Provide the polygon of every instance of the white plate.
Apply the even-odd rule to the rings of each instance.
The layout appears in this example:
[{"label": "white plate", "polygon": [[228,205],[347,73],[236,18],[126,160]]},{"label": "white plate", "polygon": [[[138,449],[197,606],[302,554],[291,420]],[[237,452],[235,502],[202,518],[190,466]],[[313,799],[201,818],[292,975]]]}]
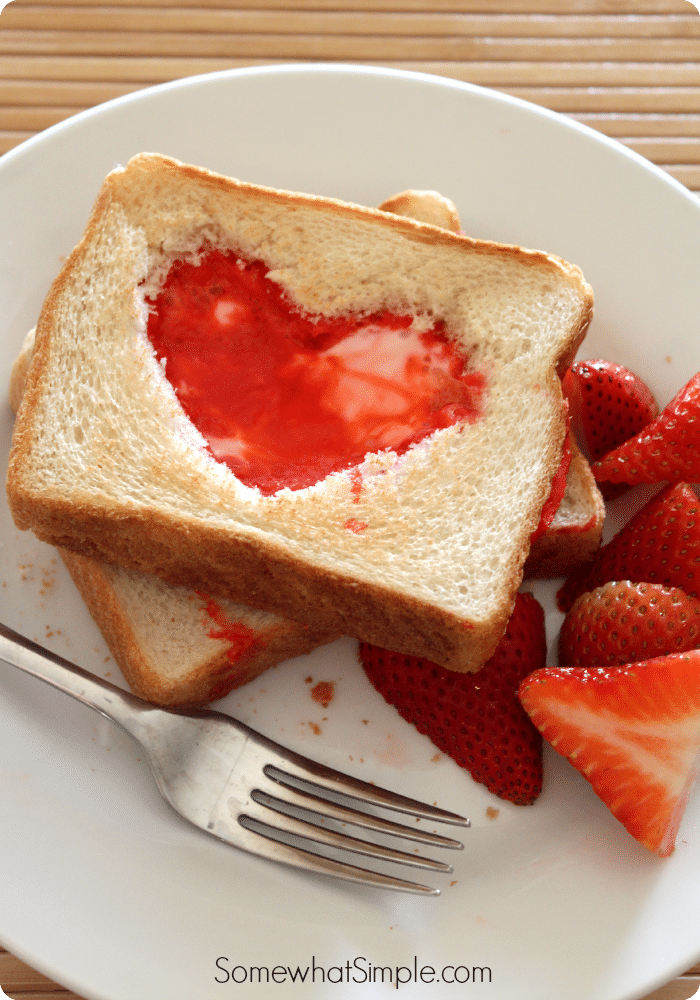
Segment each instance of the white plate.
[{"label": "white plate", "polygon": [[[221,705],[274,737],[334,765],[472,816],[473,826],[441,898],[427,901],[309,878],[238,853],[182,825],[166,808],[131,742],[97,715],[0,664],[0,938],[5,946],[84,997],[105,1000],[206,1000],[224,995],[371,998],[397,995],[374,969],[403,967],[401,980],[423,967],[423,983],[401,983],[401,997],[485,997],[495,1000],[632,1000],[681,972],[700,957],[700,793],[691,800],[674,857],[657,861],[631,839],[566,763],[547,754],[544,792],[535,806],[521,809],[493,799],[403,722],[365,682],[348,639],[271,672]],[[80,235],[102,177],[142,149],[160,152],[248,180],[373,204],[407,187],[438,189],[455,200],[468,233],[552,251],[580,265],[596,291],[597,311],[585,352],[625,362],[647,378],[663,403],[700,365],[700,204],[687,190],[617,144],[546,111],[468,85],[418,75],[342,66],[295,66],[236,71],[166,85],[99,107],[39,136],[0,160],[1,383],[62,259]],[[0,536],[2,620],[97,672],[116,673],[101,639],[52,551],[15,530],[3,506]],[[309,698],[308,678],[337,681],[337,697],[325,712]],[[280,969],[316,963],[315,982],[283,982]],[[428,984],[427,966],[469,979],[468,985]],[[274,985],[251,983],[250,966],[279,968]],[[556,626],[552,585],[536,588]],[[2,409],[3,457],[8,450],[12,416]]]}]

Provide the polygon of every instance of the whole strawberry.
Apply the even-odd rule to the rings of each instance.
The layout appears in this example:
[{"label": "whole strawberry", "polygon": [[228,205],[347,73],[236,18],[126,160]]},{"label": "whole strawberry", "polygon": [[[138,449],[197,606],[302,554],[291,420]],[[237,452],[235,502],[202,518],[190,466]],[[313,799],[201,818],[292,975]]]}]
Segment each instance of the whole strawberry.
[{"label": "whole strawberry", "polygon": [[680,391],[657,418],[637,434],[593,464],[592,470],[597,480],[618,484],[628,484],[687,481],[692,483],[700,482],[700,373],[697,373]]},{"label": "whole strawberry", "polygon": [[360,660],[371,683],[402,716],[493,793],[516,804],[531,804],[540,793],[542,782],[541,738],[528,719],[517,698],[517,688],[523,678],[546,662],[546,646],[543,609],[531,594],[518,594],[508,627],[494,655],[477,674],[460,674],[449,671],[426,660],[394,653],[366,643],[360,645]]},{"label": "whole strawberry", "polygon": [[673,851],[680,822],[697,773],[700,756],[700,651],[694,650],[615,668],[562,667],[539,670],[522,683],[518,693],[525,709],[546,740],[583,775],[613,814],[639,842],[663,858]]},{"label": "whole strawberry", "polygon": [[572,424],[576,435],[593,462],[637,433],[658,415],[658,407],[651,391],[639,377],[623,366],[601,359],[574,362],[566,374],[561,385],[569,403]]},{"label": "whole strawberry", "polygon": [[623,665],[675,652],[683,652],[700,646],[700,600],[688,596],[680,588],[669,588],[656,584],[613,581],[581,595],[576,601],[566,617],[559,635],[559,661],[561,665],[597,667]]},{"label": "whole strawberry", "polygon": [[655,583],[680,588],[691,596],[700,597],[700,505],[693,489],[686,483],[668,486],[644,507],[599,551],[591,562],[585,564],[571,574],[557,595],[561,611],[568,611],[579,595],[614,580]]}]

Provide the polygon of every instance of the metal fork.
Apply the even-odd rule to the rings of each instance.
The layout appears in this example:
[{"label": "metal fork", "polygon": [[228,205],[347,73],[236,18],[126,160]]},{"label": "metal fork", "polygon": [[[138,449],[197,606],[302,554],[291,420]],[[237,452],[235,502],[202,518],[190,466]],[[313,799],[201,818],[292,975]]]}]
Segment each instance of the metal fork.
[{"label": "metal fork", "polygon": [[[364,782],[305,758],[264,737],[237,720],[217,711],[164,709],[156,707],[73,664],[0,624],[0,659],[65,692],[119,725],[143,748],[162,796],[179,815],[209,834],[250,853],[308,871],[366,885],[436,896],[439,890],[350,864],[331,855],[348,851],[380,861],[396,862],[442,873],[452,872],[451,865],[354,837],[337,828],[350,825],[382,835],[390,835],[439,848],[462,849],[461,842],[427,831],[422,831],[358,809],[356,805],[387,808],[414,818],[468,827],[469,820]],[[318,846],[330,849],[331,857],[318,853]]]}]

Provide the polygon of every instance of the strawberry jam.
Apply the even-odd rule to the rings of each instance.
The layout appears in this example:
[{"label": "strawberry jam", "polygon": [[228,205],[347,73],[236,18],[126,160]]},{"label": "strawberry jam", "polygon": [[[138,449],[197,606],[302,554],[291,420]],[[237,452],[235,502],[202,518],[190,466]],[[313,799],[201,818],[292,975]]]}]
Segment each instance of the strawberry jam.
[{"label": "strawberry jam", "polygon": [[264,647],[262,640],[256,635],[255,631],[242,623],[228,618],[224,611],[216,601],[203,594],[198,595],[206,602],[204,610],[211,620],[214,626],[207,633],[209,638],[228,642],[230,645],[226,653],[228,660],[232,663],[236,663],[255,649]]},{"label": "strawberry jam", "polygon": [[186,414],[207,441],[211,454],[229,467],[239,480],[269,496],[284,487],[299,489],[313,485],[333,472],[358,466],[367,453],[390,449],[400,454],[435,430],[479,417],[485,384],[483,376],[469,367],[450,344],[440,323],[428,331],[416,329],[412,317],[385,312],[369,317],[324,318],[305,315],[291,305],[261,262],[246,262],[232,253],[209,251],[198,264],[178,262],[172,268],[148,318],[148,336]]}]

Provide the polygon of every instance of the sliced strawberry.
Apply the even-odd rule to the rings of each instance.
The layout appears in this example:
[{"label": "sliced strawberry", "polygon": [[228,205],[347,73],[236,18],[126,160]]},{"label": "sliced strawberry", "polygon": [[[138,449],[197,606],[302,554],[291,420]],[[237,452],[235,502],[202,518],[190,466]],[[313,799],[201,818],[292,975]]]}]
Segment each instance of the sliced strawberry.
[{"label": "sliced strawberry", "polygon": [[597,667],[619,666],[668,654],[697,648],[700,644],[700,600],[689,596],[680,588],[667,588],[655,583],[610,582],[577,598],[562,626],[559,638],[559,661],[561,665]]},{"label": "sliced strawberry", "polygon": [[516,804],[530,804],[540,794],[542,779],[541,739],[524,712],[516,696],[518,685],[523,678],[546,662],[546,646],[543,609],[531,594],[518,594],[513,613],[503,638],[493,656],[477,674],[460,674],[449,671],[426,660],[398,654],[364,643],[360,645],[360,660],[371,683],[402,716],[493,793]]},{"label": "sliced strawberry", "polygon": [[564,393],[568,400],[575,433],[591,459],[595,461],[637,433],[658,415],[658,407],[651,391],[641,379],[627,368],[602,359],[575,362],[566,373],[562,384]]},{"label": "sliced strawberry", "polygon": [[636,514],[634,518],[604,546],[598,552],[592,561],[575,570],[558,593],[559,608],[563,611],[568,611],[578,596],[613,580],[656,583],[666,586],[679,587],[691,596],[700,597],[700,505],[693,489],[684,483],[667,487]]},{"label": "sliced strawberry", "polygon": [[518,696],[533,722],[556,751],[567,758],[590,783],[598,796],[636,839],[663,858],[673,851],[680,822],[698,770],[700,755],[700,651],[695,650],[616,668],[544,668],[521,683]]},{"label": "sliced strawberry", "polygon": [[657,418],[632,438],[626,441],[591,466],[597,481],[628,484],[687,481],[700,482],[700,373],[697,373],[680,391]]}]

